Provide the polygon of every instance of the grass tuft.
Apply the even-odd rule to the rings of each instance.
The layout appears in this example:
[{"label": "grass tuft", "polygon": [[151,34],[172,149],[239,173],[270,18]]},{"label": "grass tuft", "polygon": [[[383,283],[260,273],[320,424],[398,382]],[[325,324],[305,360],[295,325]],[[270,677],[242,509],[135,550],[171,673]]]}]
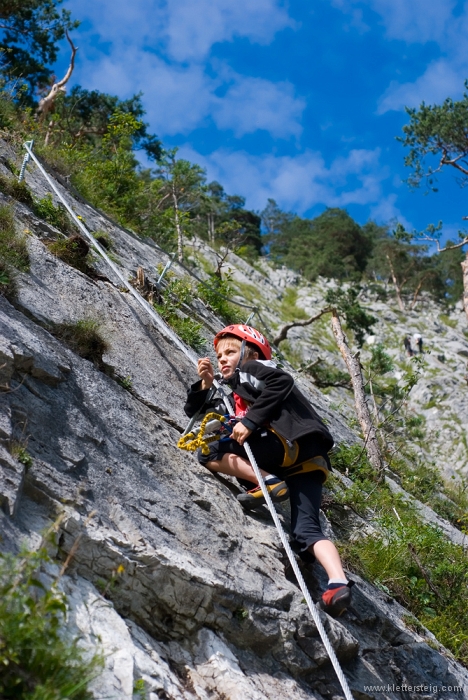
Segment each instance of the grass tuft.
[{"label": "grass tuft", "polygon": [[60,239],[47,244],[48,249],[57,257],[67,264],[71,266],[85,274],[88,274],[90,270],[89,261],[89,252],[90,246],[80,235],[74,235],[69,238]]},{"label": "grass tuft", "polygon": [[9,296],[13,295],[15,291],[15,271],[25,272],[29,270],[30,263],[26,240],[25,236],[17,233],[15,226],[13,209],[10,206],[0,205],[0,293]]},{"label": "grass tuft", "polygon": [[30,206],[33,206],[33,198],[30,190],[24,180],[20,183],[16,177],[12,178],[6,176],[0,173],[0,191],[7,195],[12,197],[18,201]]},{"label": "grass tuft", "polygon": [[102,358],[103,354],[109,350],[109,344],[102,335],[101,328],[101,324],[96,319],[83,319],[73,323],[65,323],[56,325],[53,330],[53,333],[62,340],[73,350],[82,357],[94,363],[97,367],[102,368],[104,364]]}]

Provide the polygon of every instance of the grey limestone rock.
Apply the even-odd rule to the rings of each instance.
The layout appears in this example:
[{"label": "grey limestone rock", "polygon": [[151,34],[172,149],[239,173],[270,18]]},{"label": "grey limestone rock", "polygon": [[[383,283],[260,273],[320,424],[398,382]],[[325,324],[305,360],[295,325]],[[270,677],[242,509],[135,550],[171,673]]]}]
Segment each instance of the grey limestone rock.
[{"label": "grey limestone rock", "polygon": [[[52,256],[41,239],[54,234],[21,205],[16,206],[18,221],[30,227],[31,272],[18,277],[18,293],[13,304],[0,297],[0,483],[2,548],[13,551],[22,540],[37,547],[43,527],[63,514],[55,556],[62,560],[74,553],[62,583],[70,602],[70,631],[79,630],[88,649],[101,644],[106,659],[104,672],[93,682],[96,698],[132,698],[136,681],[144,681],[148,699],[188,700],[337,699],[343,695],[295,581],[287,573],[282,548],[271,519],[266,513],[246,514],[236,500],[237,488],[232,480],[210,475],[194,458],[175,447],[186,421],[182,408],[187,387],[196,375],[189,359],[163,335],[102,265],[97,267],[109,279],[91,279]],[[336,620],[320,613],[356,698],[375,697],[364,692],[364,686],[414,677],[423,682],[468,684],[467,671],[427,644],[434,641],[428,633],[416,634],[404,624],[405,611],[378,590],[359,580],[353,605],[346,619]],[[155,246],[114,225],[109,219],[66,194],[92,231],[105,229],[113,238],[120,269],[130,278],[141,264],[149,276],[168,257]],[[100,368],[81,358],[53,335],[55,325],[85,318],[97,319],[110,346]],[[286,285],[298,282],[297,276],[281,269],[269,275],[232,256],[236,275],[261,289],[266,301],[276,299]],[[347,424],[345,411],[340,411],[303,376],[297,381],[325,417],[338,443],[359,440]],[[25,435],[32,463],[27,469],[10,455],[11,440]],[[315,600],[325,580],[317,564],[303,570]],[[26,178],[36,196],[44,196],[48,189],[34,168]],[[207,340],[218,322],[211,311],[203,311]],[[115,380],[130,376],[128,391]],[[287,525],[287,508],[279,507],[280,518]],[[387,698],[411,697],[389,692]],[[316,290],[309,308],[316,308]]]}]

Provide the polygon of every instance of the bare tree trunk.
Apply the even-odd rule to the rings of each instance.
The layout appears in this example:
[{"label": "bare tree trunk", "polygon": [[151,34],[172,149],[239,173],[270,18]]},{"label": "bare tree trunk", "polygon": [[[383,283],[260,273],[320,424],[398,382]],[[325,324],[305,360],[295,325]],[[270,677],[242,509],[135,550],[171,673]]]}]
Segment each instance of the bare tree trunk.
[{"label": "bare tree trunk", "polygon": [[48,94],[40,100],[37,110],[37,115],[42,119],[46,117],[49,112],[53,109],[57,97],[60,92],[65,92],[65,86],[73,73],[76,53],[78,49],[74,45],[67,31],[66,32],[66,36],[72,50],[72,53],[69,67],[64,77],[59,81],[53,84]]},{"label": "bare tree trunk", "polygon": [[463,297],[463,301],[465,313],[468,321],[468,251],[467,251],[465,260],[461,264],[462,268],[463,280],[463,290],[464,288]]},{"label": "bare tree trunk", "polygon": [[339,349],[349,372],[354,392],[356,412],[365,440],[365,446],[368,458],[371,465],[375,470],[379,476],[380,481],[384,478],[384,471],[385,465],[383,460],[378,442],[376,429],[372,421],[366,399],[364,388],[364,384],[359,357],[352,354],[348,345],[346,336],[343,331],[337,311],[333,308],[332,313],[332,328]]},{"label": "bare tree trunk", "polygon": [[406,311],[405,310],[401,295],[401,289],[398,284],[397,280],[391,260],[387,253],[386,257],[388,261],[395,290],[399,307],[402,312]]},{"label": "bare tree trunk", "polygon": [[327,307],[315,315],[306,320],[302,321],[293,321],[286,324],[281,328],[277,336],[273,340],[273,344],[277,346],[281,342],[287,338],[287,334],[290,329],[294,327],[303,327],[311,324],[315,321],[322,317],[323,315],[332,311],[331,307]]},{"label": "bare tree trunk", "polygon": [[214,213],[210,211],[207,215],[208,223],[208,234],[210,243],[213,245],[215,240],[215,234],[214,217]]},{"label": "bare tree trunk", "polygon": [[177,197],[174,184],[172,182],[172,195],[173,199],[174,209],[175,224],[177,233],[178,255],[178,261],[183,263],[183,235],[182,228],[180,222],[180,218]]}]

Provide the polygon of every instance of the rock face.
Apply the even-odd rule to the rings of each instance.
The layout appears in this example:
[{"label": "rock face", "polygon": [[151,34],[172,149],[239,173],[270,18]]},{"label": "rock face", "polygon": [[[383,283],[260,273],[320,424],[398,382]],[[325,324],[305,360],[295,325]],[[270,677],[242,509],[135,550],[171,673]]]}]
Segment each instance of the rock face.
[{"label": "rock face", "polygon": [[[19,277],[17,296],[12,303],[0,297],[0,496],[3,549],[15,550],[24,538],[34,547],[44,527],[63,513],[56,555],[63,560],[74,547],[74,555],[62,583],[70,601],[70,629],[80,631],[87,646],[102,645],[106,659],[105,671],[94,683],[96,698],[132,698],[137,682],[143,680],[149,699],[254,700],[286,698],[335,700],[343,695],[297,585],[287,575],[282,548],[268,513],[246,514],[236,500],[237,487],[229,480],[212,476],[191,457],[175,448],[186,421],[182,408],[187,387],[194,379],[194,369],[187,357],[156,329],[137,304],[102,265],[97,266],[109,281],[92,279],[52,256],[42,240],[51,230],[25,207],[16,203],[17,225],[30,230],[31,271]],[[422,637],[405,626],[403,608],[364,582],[359,582],[352,608],[343,622],[321,615],[356,698],[422,698],[419,692],[393,690],[393,686],[422,684],[441,688],[430,698],[462,698],[462,692],[441,691],[443,687],[468,686],[468,673],[441,651],[428,631]],[[149,275],[166,256],[153,245],[141,241],[67,195],[92,230],[105,229],[112,237],[122,271],[131,277],[142,264]],[[100,368],[76,354],[50,333],[54,324],[75,322],[85,317],[99,320],[109,345]],[[301,386],[328,421],[337,441],[353,442],[357,439],[326,399],[304,380]],[[317,598],[324,583],[324,572],[316,565],[304,570],[313,595]],[[38,197],[46,193],[39,172],[32,170],[27,181]],[[208,338],[217,321],[207,309],[200,309]],[[27,450],[31,460],[25,460],[13,445]],[[370,690],[366,686],[388,685],[386,692]],[[126,390],[116,379],[130,377]],[[287,508],[279,509],[287,528]]]}]

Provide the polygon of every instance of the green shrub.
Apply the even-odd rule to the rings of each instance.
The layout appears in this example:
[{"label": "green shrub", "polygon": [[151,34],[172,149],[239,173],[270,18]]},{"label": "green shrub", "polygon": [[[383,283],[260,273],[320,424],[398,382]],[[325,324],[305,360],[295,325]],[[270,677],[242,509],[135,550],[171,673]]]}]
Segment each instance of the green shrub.
[{"label": "green shrub", "polygon": [[52,196],[49,192],[44,198],[34,201],[33,209],[37,216],[63,232],[68,233],[76,232],[76,227],[70,219],[64,207],[60,205],[58,206],[54,205]]},{"label": "green shrub", "polygon": [[31,467],[33,463],[33,459],[26,449],[25,441],[21,442],[15,441],[10,444],[10,449],[9,447],[10,454],[27,468]]},{"label": "green shrub", "polygon": [[98,243],[107,251],[112,251],[114,247],[113,241],[111,237],[107,232],[101,231],[97,231],[93,233],[93,236]]},{"label": "green shrub", "polygon": [[379,375],[385,374],[393,370],[394,366],[392,359],[385,351],[383,345],[380,343],[371,347],[371,359],[369,364],[371,371]]},{"label": "green shrub", "polygon": [[242,323],[243,317],[239,309],[229,302],[228,298],[232,296],[234,291],[228,279],[222,279],[218,276],[211,273],[208,283],[200,283],[197,288],[197,295],[224,321],[227,325],[231,323]]},{"label": "green shrub", "polygon": [[44,548],[37,552],[24,551],[18,556],[0,554],[0,669],[0,697],[6,700],[64,700],[92,700],[93,695],[88,689],[90,681],[97,675],[102,664],[102,658],[98,655],[89,658],[78,645],[79,639],[68,639],[63,630],[67,613],[67,599],[55,583],[45,583],[40,571],[42,566],[50,561]]},{"label": "green shrub", "polygon": [[332,387],[341,387],[349,389],[352,389],[350,377],[348,372],[341,370],[335,366],[331,365],[320,359],[320,362],[306,364],[302,363],[303,371],[312,376],[315,384],[319,387],[323,388]]},{"label": "green shrub", "polygon": [[109,350],[109,343],[103,338],[99,321],[92,319],[83,319],[77,322],[58,324],[53,328],[53,333],[62,340],[73,350],[85,359],[92,361],[98,368],[103,366],[102,355]]},{"label": "green shrub", "polygon": [[155,308],[163,319],[179,336],[182,340],[196,350],[200,350],[205,346],[206,342],[201,333],[202,325],[194,320],[182,314],[181,310],[182,306],[189,303],[193,297],[193,290],[189,281],[168,275],[166,279],[168,280],[167,285],[160,296],[159,300],[153,304]]}]

